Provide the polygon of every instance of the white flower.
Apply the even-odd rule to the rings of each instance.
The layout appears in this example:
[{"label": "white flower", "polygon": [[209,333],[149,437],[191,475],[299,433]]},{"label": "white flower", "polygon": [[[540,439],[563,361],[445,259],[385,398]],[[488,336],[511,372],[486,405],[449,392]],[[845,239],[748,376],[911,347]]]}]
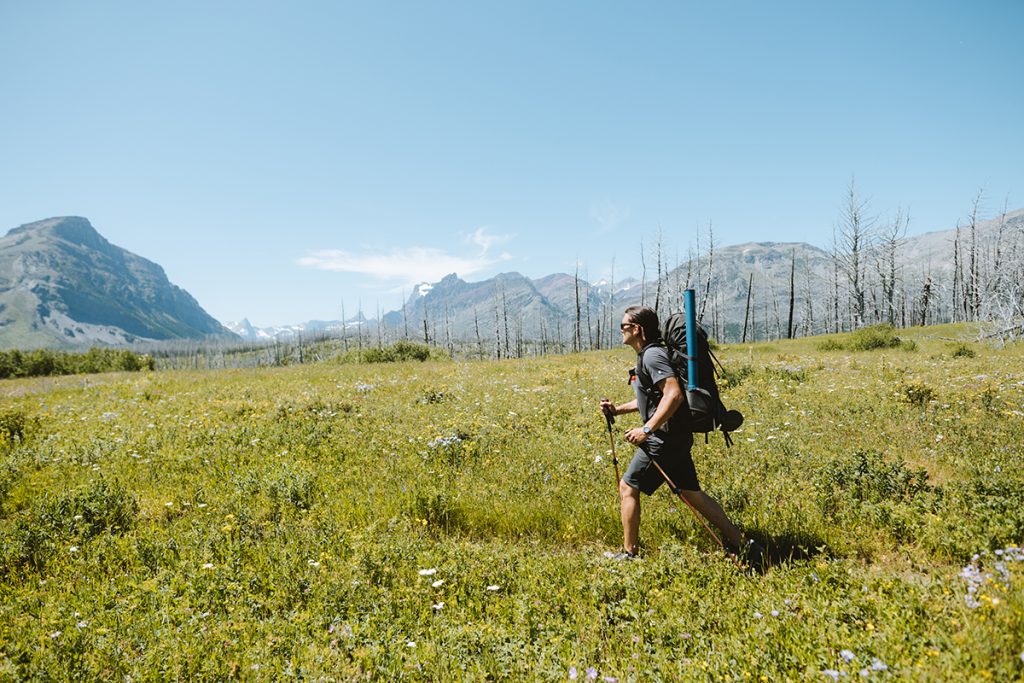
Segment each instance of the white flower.
[{"label": "white flower", "polygon": [[597,455],[595,458],[594,462],[596,463],[600,463],[604,460],[603,459],[601,455]]},{"label": "white flower", "polygon": [[[62,635],[61,631],[57,630],[57,631],[52,632],[49,637],[52,639],[56,639]],[[1024,654],[1022,654],[1022,659],[1024,659]]]},{"label": "white flower", "polygon": [[80,629],[85,629],[88,625],[88,621],[84,620],[82,620],[77,623],[77,627]]},{"label": "white flower", "polygon": [[780,613],[778,610],[773,610],[775,609],[771,610],[771,616],[776,617],[778,617]]},{"label": "white flower", "polygon": [[317,568],[320,566],[320,562],[315,560],[308,560],[307,564],[312,567]]},{"label": "white flower", "polygon": [[872,662],[871,669],[877,671],[884,671],[888,669],[887,665],[878,658],[873,658]]},{"label": "white flower", "polygon": [[429,568],[427,569],[422,569],[417,572],[421,576],[431,576],[437,573],[437,568]]},{"label": "white flower", "polygon": [[76,521],[79,521],[83,519],[83,516],[80,514],[76,515],[72,518]]},{"label": "white flower", "polygon": [[437,588],[441,587],[444,583],[444,579],[440,579],[435,581],[431,584],[433,588]]},{"label": "white flower", "polygon": [[761,619],[763,616],[760,612],[756,611],[753,613],[753,617],[757,619]]},{"label": "white flower", "polygon": [[166,502],[164,506],[169,508],[173,506],[173,502]]},{"label": "white flower", "polygon": [[840,650],[840,656],[844,661],[848,662],[852,661],[855,657],[854,653],[848,649]]},{"label": "white flower", "polygon": [[495,592],[501,590],[501,586],[493,584],[492,585],[488,585],[486,588],[487,591]]},{"label": "white flower", "polygon": [[413,641],[408,641],[405,645],[409,648],[416,648],[416,643]]},{"label": "white flower", "polygon": [[211,612],[207,611],[200,614],[200,618],[205,618],[209,616],[210,616]]},{"label": "white flower", "polygon": [[73,545],[69,547],[69,552],[72,553],[77,553],[79,550],[78,546]]},{"label": "white flower", "polygon": [[444,601],[437,603],[432,605],[432,606],[435,611],[439,611],[443,609],[445,605]]},{"label": "white flower", "polygon": [[214,564],[210,563],[206,563],[202,565],[202,569],[207,570],[212,569],[214,568]]}]

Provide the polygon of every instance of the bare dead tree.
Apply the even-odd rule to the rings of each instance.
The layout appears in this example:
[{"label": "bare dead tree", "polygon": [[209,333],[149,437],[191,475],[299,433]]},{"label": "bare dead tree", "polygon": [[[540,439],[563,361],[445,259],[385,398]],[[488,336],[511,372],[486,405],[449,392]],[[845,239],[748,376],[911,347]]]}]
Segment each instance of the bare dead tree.
[{"label": "bare dead tree", "polygon": [[575,268],[574,277],[575,307],[575,322],[572,352],[577,352],[581,350],[581,314],[579,268],[579,262],[577,259]]},{"label": "bare dead tree", "polygon": [[697,318],[699,323],[703,319],[709,294],[711,290],[712,276],[713,270],[714,242],[712,222],[708,221],[708,254],[706,279],[704,291],[704,295]]},{"label": "bare dead tree", "polygon": [[646,291],[646,264],[644,244],[641,238],[640,245],[640,251],[642,271],[641,280],[641,307],[646,305],[645,295]]},{"label": "bare dead tree", "polygon": [[510,350],[510,345],[507,300],[504,284],[501,289],[502,306],[504,329],[504,348],[505,356],[509,358]]},{"label": "bare dead tree", "polygon": [[881,232],[876,267],[881,285],[882,302],[885,312],[885,321],[892,325],[896,323],[895,295],[899,285],[898,276],[898,252],[904,241],[910,218],[909,213],[898,207],[894,219],[883,227]]},{"label": "bare dead tree", "polygon": [[752,295],[752,289],[753,271],[750,272],[748,280],[748,290],[747,294],[745,312],[741,343],[746,343],[747,339],[748,324],[750,316]]},{"label": "bare dead tree", "polygon": [[478,312],[477,308],[474,306],[473,310],[474,318],[474,327],[476,340],[477,344],[478,356],[482,359],[484,355],[483,344],[480,332]]},{"label": "bare dead tree", "polygon": [[971,320],[978,320],[980,311],[980,286],[977,231],[979,208],[983,195],[983,191],[979,190],[973,201],[968,221],[970,240],[969,267],[968,277],[965,282],[966,288],[966,300]]},{"label": "bare dead tree", "polygon": [[496,282],[493,294],[493,307],[495,323],[495,358],[499,359],[502,357],[501,352],[501,337],[500,316],[499,305],[498,286]]},{"label": "bare dead tree", "polygon": [[791,252],[790,292],[789,295],[789,308],[787,328],[787,339],[793,339],[793,329],[795,302],[795,248]]},{"label": "bare dead tree", "polygon": [[[346,353],[348,350],[347,327],[347,322],[345,313],[345,309],[344,300],[342,300],[341,308],[342,318],[342,333],[343,347]],[[275,351],[276,349],[276,337],[275,339]],[[279,363],[275,362],[275,366]]]},{"label": "bare dead tree", "polygon": [[864,325],[866,314],[866,299],[865,254],[872,246],[874,219],[867,214],[868,202],[858,197],[855,182],[851,180],[841,214],[839,228],[839,259],[841,267],[849,284],[854,328]]},{"label": "bare dead tree", "polygon": [[663,235],[660,224],[659,226],[656,242],[656,288],[654,309],[660,319],[661,315],[660,307],[661,301],[663,273],[662,269]]}]

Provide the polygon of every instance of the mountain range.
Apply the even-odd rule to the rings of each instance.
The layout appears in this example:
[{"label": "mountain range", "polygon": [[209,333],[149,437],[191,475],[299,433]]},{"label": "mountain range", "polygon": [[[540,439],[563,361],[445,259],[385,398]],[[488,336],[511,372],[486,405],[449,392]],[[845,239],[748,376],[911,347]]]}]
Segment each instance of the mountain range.
[{"label": "mountain range", "polygon": [[[725,339],[739,339],[747,312],[750,287],[750,317],[762,338],[786,327],[792,271],[795,325],[805,333],[820,332],[836,285],[835,256],[829,251],[810,244],[761,241],[720,247],[666,268],[659,288],[657,280],[589,283],[568,274],[555,274],[534,280],[513,271],[478,282],[466,282],[453,273],[436,282],[417,285],[401,309],[381,316],[389,335],[442,343],[449,339],[467,341],[515,338],[558,340],[571,346],[575,330],[577,290],[580,298],[581,334],[593,343],[616,343],[614,325],[623,308],[634,303],[658,304],[661,311],[680,310],[680,291],[688,283],[699,291],[704,311],[704,322]],[[900,284],[896,297],[909,315],[927,282],[933,297],[930,307],[939,319],[950,306],[956,229],[925,233],[899,239],[893,264]],[[999,247],[1007,255],[1016,244],[1018,257],[1024,256],[1024,209],[976,225],[979,258],[990,259]],[[271,338],[323,332],[369,334],[376,321],[354,318],[344,321],[321,322],[258,330],[227,324],[235,332],[250,339]],[[868,296],[879,297],[879,269],[883,267],[881,250],[876,247],[860,254]],[[959,242],[961,257],[966,258],[971,238],[967,228],[961,228]],[[848,286],[846,275],[839,274],[839,287],[843,292]]]},{"label": "mountain range", "polygon": [[[817,331],[836,283],[834,254],[810,244],[763,241],[720,247],[676,264],[662,263],[662,279],[588,282],[568,274],[552,274],[535,280],[514,272],[471,283],[452,273],[437,282],[418,284],[401,309],[381,315],[380,334],[383,338],[405,337],[444,344],[449,341],[546,340],[572,347],[579,315],[581,346],[616,342],[615,324],[624,306],[643,302],[663,310],[678,310],[683,286],[697,287],[705,321],[723,340],[738,337],[749,308],[753,325],[780,330],[788,309],[792,273],[795,317],[805,334]],[[223,325],[208,315],[190,294],[169,282],[161,266],[107,242],[84,217],[59,217],[22,225],[0,239],[0,348],[78,348],[94,345],[122,345],[179,339],[198,339],[266,341],[302,336],[377,335],[377,323],[360,313],[344,321],[314,321],[270,328],[256,328],[247,320]],[[899,295],[905,310],[927,285],[940,306],[949,307],[956,230],[944,230],[901,239],[894,264],[901,282]],[[1024,209],[977,224],[978,257],[991,261],[996,253],[1024,255]],[[864,251],[864,277],[873,281],[868,295],[878,298],[879,251]],[[965,229],[960,232],[961,270],[971,237]]]}]

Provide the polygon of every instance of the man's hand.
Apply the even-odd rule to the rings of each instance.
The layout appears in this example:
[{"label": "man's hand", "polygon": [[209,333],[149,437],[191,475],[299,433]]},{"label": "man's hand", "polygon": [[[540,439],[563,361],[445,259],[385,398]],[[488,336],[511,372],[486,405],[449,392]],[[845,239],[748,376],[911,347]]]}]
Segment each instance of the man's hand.
[{"label": "man's hand", "polygon": [[642,428],[634,428],[625,433],[625,437],[628,442],[638,446],[644,443],[648,439],[648,434],[645,434]]},{"label": "man's hand", "polygon": [[616,407],[613,402],[606,398],[602,398],[600,402],[600,409],[602,414],[613,421],[616,414]]}]

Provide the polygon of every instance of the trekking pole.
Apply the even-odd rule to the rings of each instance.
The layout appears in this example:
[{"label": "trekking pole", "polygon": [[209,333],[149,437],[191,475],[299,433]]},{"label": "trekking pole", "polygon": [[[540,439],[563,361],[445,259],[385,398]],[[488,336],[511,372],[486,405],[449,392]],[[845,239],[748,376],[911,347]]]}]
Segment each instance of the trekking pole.
[{"label": "trekking pole", "polygon": [[669,486],[670,490],[680,498],[693,513],[696,518],[704,527],[721,548],[725,551],[725,546],[719,537],[718,537],[704,518],[698,511],[684,496],[681,489],[676,486],[654,457],[650,457],[651,461],[662,475]]},{"label": "trekking pole", "polygon": [[617,491],[620,479],[620,475],[616,452],[612,426],[615,418],[609,413],[605,411],[605,415],[607,423],[614,468],[615,469],[616,485]]}]

